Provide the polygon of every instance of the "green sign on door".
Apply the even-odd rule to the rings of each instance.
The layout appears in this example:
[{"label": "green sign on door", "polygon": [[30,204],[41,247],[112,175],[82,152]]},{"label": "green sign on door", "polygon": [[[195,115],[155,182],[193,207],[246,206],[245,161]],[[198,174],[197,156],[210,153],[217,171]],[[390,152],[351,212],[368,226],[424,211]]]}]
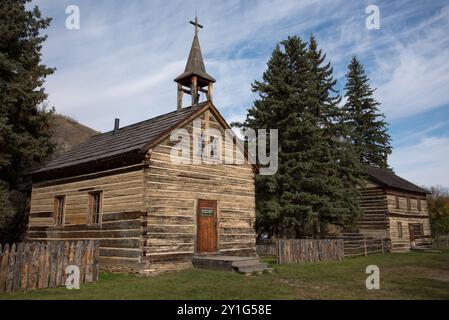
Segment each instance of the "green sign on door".
[{"label": "green sign on door", "polygon": [[204,216],[214,216],[214,209],[212,208],[201,208],[201,215]]}]

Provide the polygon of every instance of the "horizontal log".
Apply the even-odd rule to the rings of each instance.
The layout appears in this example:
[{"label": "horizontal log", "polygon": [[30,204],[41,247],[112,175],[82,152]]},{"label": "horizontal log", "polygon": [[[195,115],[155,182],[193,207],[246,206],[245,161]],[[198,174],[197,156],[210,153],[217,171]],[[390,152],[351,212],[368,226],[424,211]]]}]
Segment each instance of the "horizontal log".
[{"label": "horizontal log", "polygon": [[107,213],[102,214],[102,220],[103,222],[121,220],[140,219],[141,216],[145,216],[146,214],[145,212],[137,211],[133,211],[131,212],[121,212]]},{"label": "horizontal log", "polygon": [[137,258],[141,256],[141,251],[139,250],[135,250],[120,248],[113,248],[115,249],[109,248],[104,248],[100,247],[100,256],[103,257],[118,257],[133,258]]},{"label": "horizontal log", "polygon": [[141,230],[134,230],[124,231],[122,230],[112,231],[94,230],[92,231],[87,230],[85,231],[45,231],[41,232],[29,231],[29,239],[43,239],[47,238],[56,239],[90,239],[113,238],[128,238],[139,237],[143,234]]}]

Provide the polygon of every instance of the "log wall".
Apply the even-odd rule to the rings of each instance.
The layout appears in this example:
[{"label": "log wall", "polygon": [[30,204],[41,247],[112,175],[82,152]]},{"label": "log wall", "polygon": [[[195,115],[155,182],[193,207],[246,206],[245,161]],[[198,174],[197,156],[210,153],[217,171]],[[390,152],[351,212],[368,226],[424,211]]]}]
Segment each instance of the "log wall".
[{"label": "log wall", "polygon": [[376,237],[388,237],[388,226],[387,213],[388,215],[387,200],[385,190],[380,186],[371,182],[367,182],[364,189],[361,190],[361,197],[360,206],[363,212],[363,215],[358,224],[360,233],[362,233],[367,236]]},{"label": "log wall", "polygon": [[[33,185],[31,203],[29,226],[27,238],[34,241],[83,240],[100,240],[100,263],[102,268],[106,269],[119,267],[127,269],[136,267],[141,260],[143,241],[142,233],[146,223],[143,202],[144,192],[143,169],[142,165],[118,169],[93,175],[86,175],[81,177],[47,182]],[[102,204],[101,225],[88,225],[87,215],[88,211],[88,194],[94,191],[103,191]],[[64,223],[61,227],[57,225],[54,213],[54,200],[56,196],[65,196],[65,208]]]},{"label": "log wall", "polygon": [[[389,215],[390,234],[392,250],[395,251],[406,251],[410,250],[410,239],[409,224],[422,224],[424,234],[421,238],[416,238],[415,242],[417,247],[430,247],[431,243],[431,233],[429,217],[427,205],[427,200],[425,195],[420,195],[388,189],[386,190]],[[398,222],[402,223],[402,238],[400,234]],[[407,208],[407,198],[410,198],[410,208]],[[418,210],[418,198],[421,203],[421,211]],[[396,207],[396,197],[398,197],[399,203],[399,208]]]},{"label": "log wall", "polygon": [[[255,174],[250,164],[240,165],[214,164],[176,164],[171,161],[170,153],[176,143],[167,138],[149,152],[147,167],[145,171],[145,205],[147,213],[147,237],[144,248],[147,265],[146,272],[153,273],[168,270],[185,268],[191,266],[191,260],[196,248],[196,205],[198,199],[204,199],[217,200],[218,210],[218,253],[229,255],[254,255],[256,237],[254,228],[255,218],[255,187],[254,182]],[[205,111],[197,118],[201,120],[201,129],[214,128],[223,133],[223,129],[219,122],[209,111]],[[184,127],[191,135],[193,123],[189,123]],[[222,157],[226,148],[223,142],[221,150]],[[191,157],[193,154],[193,143],[191,143]]]}]

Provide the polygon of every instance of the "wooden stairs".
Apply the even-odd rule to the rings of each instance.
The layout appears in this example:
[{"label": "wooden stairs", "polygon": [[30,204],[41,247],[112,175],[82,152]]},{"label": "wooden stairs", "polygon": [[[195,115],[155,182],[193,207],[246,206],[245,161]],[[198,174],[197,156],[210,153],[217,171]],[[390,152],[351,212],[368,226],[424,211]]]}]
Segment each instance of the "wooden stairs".
[{"label": "wooden stairs", "polygon": [[218,269],[230,271],[235,271],[248,276],[255,274],[270,273],[274,270],[267,264],[260,262],[258,257],[225,256],[213,255],[208,255],[206,256],[198,256],[194,257],[192,261],[194,266],[198,268],[214,269]]}]

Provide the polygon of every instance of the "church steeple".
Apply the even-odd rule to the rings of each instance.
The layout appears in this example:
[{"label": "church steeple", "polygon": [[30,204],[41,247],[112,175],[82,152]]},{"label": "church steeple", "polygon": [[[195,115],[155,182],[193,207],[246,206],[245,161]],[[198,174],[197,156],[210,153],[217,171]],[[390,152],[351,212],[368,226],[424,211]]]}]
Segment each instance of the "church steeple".
[{"label": "church steeple", "polygon": [[198,36],[199,29],[204,27],[198,23],[198,19],[196,16],[194,22],[190,21],[191,24],[195,26],[195,34],[185,69],[183,73],[174,80],[178,85],[178,97],[177,108],[178,110],[182,109],[182,100],[184,92],[192,96],[192,106],[198,104],[199,100],[199,92],[204,92],[207,96],[207,100],[212,101],[212,86],[215,81],[215,79],[206,72]]}]

